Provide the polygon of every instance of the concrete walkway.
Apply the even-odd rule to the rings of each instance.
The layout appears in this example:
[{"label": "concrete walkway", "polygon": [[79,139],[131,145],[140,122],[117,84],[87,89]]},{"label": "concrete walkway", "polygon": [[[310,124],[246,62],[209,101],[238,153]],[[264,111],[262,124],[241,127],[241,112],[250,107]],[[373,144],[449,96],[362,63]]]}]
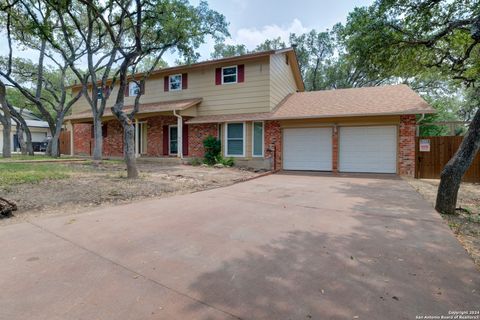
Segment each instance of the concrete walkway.
[{"label": "concrete walkway", "polygon": [[423,315],[447,315],[449,311],[478,310],[480,305],[480,272],[439,216],[407,183],[393,176],[363,176],[337,177],[314,175],[278,174],[220,189],[98,210],[87,214],[50,218],[0,228],[0,319],[113,319],[388,319],[411,319]]}]

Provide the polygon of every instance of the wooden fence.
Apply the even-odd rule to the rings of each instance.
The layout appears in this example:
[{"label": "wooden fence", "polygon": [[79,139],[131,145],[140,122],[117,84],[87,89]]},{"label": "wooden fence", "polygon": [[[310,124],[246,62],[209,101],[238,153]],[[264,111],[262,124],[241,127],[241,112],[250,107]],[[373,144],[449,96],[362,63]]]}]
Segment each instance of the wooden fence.
[{"label": "wooden fence", "polygon": [[70,131],[64,130],[61,131],[59,140],[60,148],[60,154],[69,155],[70,155],[70,147],[71,149],[70,142]]},{"label": "wooden fence", "polygon": [[[416,142],[416,171],[415,178],[438,179],[443,168],[456,152],[462,141],[463,137],[459,136],[434,136],[432,137],[417,137]],[[464,176],[463,181],[480,183],[480,154],[478,154],[471,166]],[[423,148],[428,149],[428,143],[430,147],[430,151],[420,151],[420,140],[427,140],[422,143]]]}]

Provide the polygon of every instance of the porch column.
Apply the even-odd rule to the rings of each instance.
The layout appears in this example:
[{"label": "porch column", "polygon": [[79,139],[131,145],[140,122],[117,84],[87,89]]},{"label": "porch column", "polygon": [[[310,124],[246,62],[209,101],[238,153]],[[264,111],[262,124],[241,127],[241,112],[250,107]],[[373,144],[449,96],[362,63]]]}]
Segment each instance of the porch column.
[{"label": "porch column", "polygon": [[135,151],[135,155],[138,159],[139,156],[139,152],[141,152],[138,150],[139,142],[139,125],[138,120],[139,119],[135,118]]},{"label": "porch column", "polygon": [[183,122],[182,117],[177,117],[177,157],[181,158],[182,160],[183,156]]}]

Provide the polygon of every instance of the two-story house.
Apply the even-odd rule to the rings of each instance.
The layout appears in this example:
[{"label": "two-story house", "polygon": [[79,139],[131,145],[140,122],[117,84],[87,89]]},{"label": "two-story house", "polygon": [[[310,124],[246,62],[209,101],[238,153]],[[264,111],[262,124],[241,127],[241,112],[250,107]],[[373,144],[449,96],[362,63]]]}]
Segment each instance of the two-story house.
[{"label": "two-story house", "polygon": [[[435,112],[432,108],[412,90],[404,85],[309,92],[304,92],[304,86],[295,52],[288,48],[161,69],[152,73],[141,89],[132,81],[125,92],[127,106],[132,105],[137,91],[142,90],[140,110],[136,116],[136,149],[139,157],[177,157],[181,158],[204,157],[203,140],[209,135],[217,137],[222,141],[222,152],[225,157],[234,157],[237,165],[268,169],[394,173],[405,175],[414,175],[416,115]],[[80,99],[73,108],[73,114],[67,118],[73,129],[73,154],[90,155],[93,146],[92,133],[92,113],[85,99]],[[104,115],[103,152],[106,157],[123,156],[123,140],[122,129],[108,108]],[[72,91],[80,90],[80,86],[73,86]]]}]

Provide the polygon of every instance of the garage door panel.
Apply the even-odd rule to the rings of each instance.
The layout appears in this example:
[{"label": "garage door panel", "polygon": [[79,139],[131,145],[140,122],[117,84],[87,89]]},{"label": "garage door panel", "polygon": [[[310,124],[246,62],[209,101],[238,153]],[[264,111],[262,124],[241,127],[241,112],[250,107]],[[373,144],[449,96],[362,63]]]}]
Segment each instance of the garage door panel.
[{"label": "garage door panel", "polygon": [[284,152],[283,167],[287,170],[308,170],[331,171],[332,167],[332,128],[299,128],[297,129],[284,129]]},{"label": "garage door panel", "polygon": [[396,168],[397,132],[395,126],[379,126],[377,127],[341,127],[339,135],[339,170],[345,172],[361,172],[384,173],[396,173]]}]

